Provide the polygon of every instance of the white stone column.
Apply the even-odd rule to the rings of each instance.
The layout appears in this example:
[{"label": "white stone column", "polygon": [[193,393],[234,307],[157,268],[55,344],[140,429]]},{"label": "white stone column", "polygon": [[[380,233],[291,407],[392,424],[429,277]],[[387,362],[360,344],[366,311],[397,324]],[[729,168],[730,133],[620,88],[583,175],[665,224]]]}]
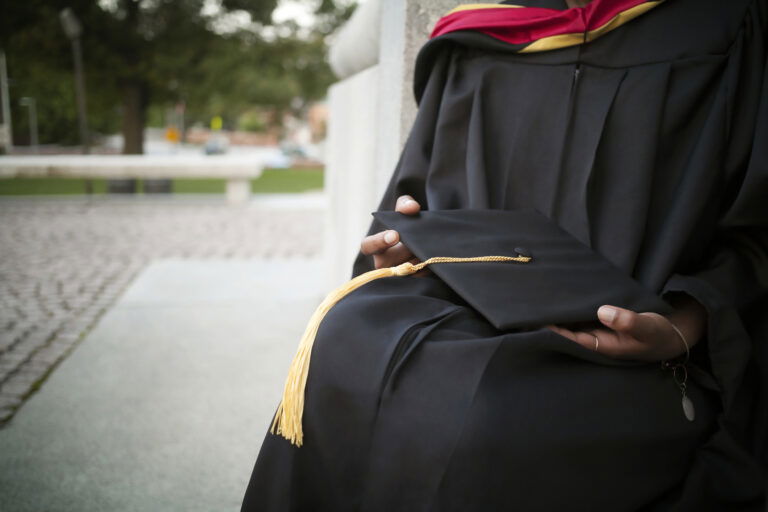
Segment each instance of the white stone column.
[{"label": "white stone column", "polygon": [[376,175],[376,193],[380,197],[387,185],[415,119],[417,108],[413,94],[413,81],[415,62],[418,51],[428,39],[434,25],[441,16],[460,3],[456,0],[432,0],[426,2],[415,0],[387,0],[382,3],[379,60],[382,77],[379,92],[379,110],[380,114],[379,144]]},{"label": "white stone column", "polygon": [[329,92],[329,105],[330,109],[326,155],[325,189],[329,199],[326,211],[326,231],[324,249],[329,274],[328,287],[337,286],[350,277],[353,262],[359,248],[360,241],[367,229],[371,219],[370,214],[378,200],[374,181],[376,164],[377,131],[377,96],[370,92],[376,90],[380,77],[379,66],[375,65],[333,85]]},{"label": "white stone column", "polygon": [[[326,190],[329,196],[329,206],[326,221],[326,251],[329,286],[335,286],[348,279],[360,242],[372,220],[370,213],[376,209],[395,167],[416,115],[416,106],[412,90],[415,59],[419,49],[427,40],[434,24],[443,14],[458,4],[457,0],[431,0],[427,2],[412,0],[368,0],[341,30],[331,50],[331,65],[344,78],[332,87],[329,94],[329,130],[326,159]],[[371,44],[370,34],[378,34],[378,48]]]}]

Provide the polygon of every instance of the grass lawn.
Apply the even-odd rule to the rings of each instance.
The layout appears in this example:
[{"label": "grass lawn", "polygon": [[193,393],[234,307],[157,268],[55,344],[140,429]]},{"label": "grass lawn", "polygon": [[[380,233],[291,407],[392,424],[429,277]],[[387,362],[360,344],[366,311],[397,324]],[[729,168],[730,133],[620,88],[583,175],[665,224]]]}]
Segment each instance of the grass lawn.
[{"label": "grass lawn", "polygon": [[[323,189],[323,168],[300,169],[265,169],[261,177],[251,181],[251,188],[253,193],[292,193]],[[86,179],[58,178],[6,178],[0,180],[0,196],[39,195],[61,195],[86,194]],[[173,179],[173,193],[198,193],[223,194],[225,189],[225,179]],[[93,194],[106,194],[106,179],[91,180]]]}]

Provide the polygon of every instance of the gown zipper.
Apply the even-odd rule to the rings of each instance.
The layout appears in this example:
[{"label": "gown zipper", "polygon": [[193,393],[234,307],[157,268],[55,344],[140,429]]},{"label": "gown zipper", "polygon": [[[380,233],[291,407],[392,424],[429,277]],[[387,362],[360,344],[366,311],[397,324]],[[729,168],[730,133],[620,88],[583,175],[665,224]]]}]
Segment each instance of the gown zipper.
[{"label": "gown zipper", "polygon": [[553,194],[551,203],[548,214],[554,219],[558,219],[560,214],[560,197],[561,193],[560,188],[563,177],[563,168],[565,164],[565,153],[570,143],[572,125],[576,100],[576,93],[581,71],[581,58],[582,48],[587,40],[586,27],[582,35],[582,43],[576,46],[576,56],[575,65],[572,74],[566,114],[566,128],[560,151],[559,173],[557,177],[557,185]]},{"label": "gown zipper", "polygon": [[573,73],[571,88],[571,95],[573,95],[578,84],[579,76],[580,76],[581,58],[582,49],[583,45],[587,43],[587,34],[586,27],[582,35],[582,43],[577,46],[577,53],[575,67]]}]

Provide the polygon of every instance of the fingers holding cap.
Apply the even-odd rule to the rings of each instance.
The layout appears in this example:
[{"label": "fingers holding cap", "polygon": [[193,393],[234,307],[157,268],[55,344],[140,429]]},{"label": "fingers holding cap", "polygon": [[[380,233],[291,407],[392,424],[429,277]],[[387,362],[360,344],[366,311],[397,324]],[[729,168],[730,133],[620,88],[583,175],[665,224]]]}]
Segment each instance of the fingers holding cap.
[{"label": "fingers holding cap", "polygon": [[598,310],[598,317],[602,323],[614,330],[629,335],[642,342],[648,342],[655,339],[659,336],[659,330],[658,315],[654,313],[638,313],[634,311],[614,306],[603,305]]},{"label": "fingers holding cap", "polygon": [[399,242],[399,232],[392,230],[386,230],[366,237],[362,240],[360,250],[365,255],[379,254],[385,251]]},{"label": "fingers holding cap", "polygon": [[409,195],[402,195],[398,197],[396,202],[395,211],[403,214],[410,215],[414,215],[419,212],[421,208],[420,204],[416,201]]},{"label": "fingers holding cap", "polygon": [[374,267],[378,269],[379,268],[390,267],[398,265],[414,258],[414,256],[410,250],[402,243],[397,243],[396,245],[378,254],[374,255]]}]

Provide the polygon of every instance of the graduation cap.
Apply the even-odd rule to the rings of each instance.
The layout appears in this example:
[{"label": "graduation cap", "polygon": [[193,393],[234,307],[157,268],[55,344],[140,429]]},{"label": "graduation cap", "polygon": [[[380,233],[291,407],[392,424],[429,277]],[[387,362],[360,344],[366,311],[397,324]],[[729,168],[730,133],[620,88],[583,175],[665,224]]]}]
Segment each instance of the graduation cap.
[{"label": "graduation cap", "polygon": [[392,212],[377,212],[373,214],[382,224],[398,232],[403,243],[422,261],[434,256],[470,257],[489,254],[526,256],[532,259],[525,264],[500,264],[491,262],[478,262],[474,264],[450,263],[429,266],[431,270],[459,295],[498,329],[504,330],[555,323],[567,323],[594,320],[597,308],[605,303],[637,311],[671,312],[670,306],[657,295],[536,210],[460,210],[426,211],[413,216]]},{"label": "graduation cap", "polygon": [[539,326],[551,323],[567,323],[594,320],[597,308],[605,303],[637,311],[671,312],[671,308],[665,301],[536,210],[459,210],[425,211],[410,216],[390,211],[372,213],[385,226],[398,232],[402,241],[422,262],[415,264],[409,262],[364,273],[332,291],[318,307],[309,322],[290,368],[283,395],[270,431],[283,436],[298,446],[302,444],[303,436],[301,424],[306,383],[312,346],[322,319],[335,304],[349,293],[375,279],[411,275],[428,266],[441,279],[499,330]]}]

